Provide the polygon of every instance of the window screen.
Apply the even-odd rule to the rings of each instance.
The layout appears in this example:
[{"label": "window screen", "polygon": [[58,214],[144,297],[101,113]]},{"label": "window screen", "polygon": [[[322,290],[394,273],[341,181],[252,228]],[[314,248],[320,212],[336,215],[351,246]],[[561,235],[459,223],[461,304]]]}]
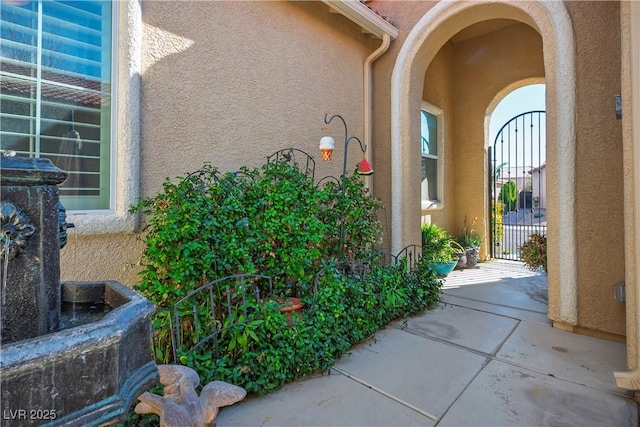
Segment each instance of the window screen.
[{"label": "window screen", "polygon": [[54,164],[70,173],[69,179],[61,185],[61,200],[67,209],[111,209],[111,77],[112,3],[108,1],[27,1],[16,6],[0,1],[0,144],[2,149],[15,151],[18,156],[42,157],[51,159]]}]

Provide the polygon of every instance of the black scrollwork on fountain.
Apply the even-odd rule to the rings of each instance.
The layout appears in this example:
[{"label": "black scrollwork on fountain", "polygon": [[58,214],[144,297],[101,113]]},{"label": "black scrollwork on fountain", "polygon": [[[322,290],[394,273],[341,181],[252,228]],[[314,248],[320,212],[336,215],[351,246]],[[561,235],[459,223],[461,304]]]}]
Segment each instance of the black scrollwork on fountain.
[{"label": "black scrollwork on fountain", "polygon": [[0,202],[0,217],[1,231],[0,240],[3,242],[0,246],[0,258],[7,256],[11,259],[15,258],[18,254],[28,246],[30,237],[34,234],[37,228],[30,220],[23,211],[12,203],[8,202]]},{"label": "black scrollwork on fountain", "polygon": [[66,220],[66,210],[62,204],[62,203],[58,202],[58,213],[59,235],[59,248],[62,249],[66,245],[68,237],[67,229],[76,227],[73,223],[68,223]]}]

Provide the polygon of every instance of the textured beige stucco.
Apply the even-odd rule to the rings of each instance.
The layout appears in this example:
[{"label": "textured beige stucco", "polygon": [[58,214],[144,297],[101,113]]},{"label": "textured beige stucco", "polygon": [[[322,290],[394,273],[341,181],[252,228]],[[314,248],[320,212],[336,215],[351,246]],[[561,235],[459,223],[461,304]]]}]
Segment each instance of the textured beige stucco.
[{"label": "textured beige stucco", "polygon": [[[628,2],[623,2],[620,9],[621,23],[621,60],[622,66],[621,81],[623,141],[624,205],[625,239],[626,328],[627,346],[627,361],[629,370],[637,370],[640,366],[639,360],[640,354],[638,335],[638,330],[640,326],[638,307],[638,272],[637,262],[639,254],[637,246],[640,241],[640,231],[638,222],[639,204],[636,198],[640,192],[639,178],[637,165],[640,159],[640,119],[634,107],[640,106],[640,75],[634,73],[640,72],[640,54],[636,51],[640,43],[636,37],[632,40],[632,31],[640,35],[640,8],[637,4],[632,5]],[[632,48],[636,49],[632,55]]]},{"label": "textured beige stucco", "polygon": [[[450,6],[460,11],[457,15],[443,12],[438,22],[442,28],[424,28],[431,33],[427,44],[413,46],[403,53],[411,56],[411,78],[404,81],[403,93],[413,94],[402,100],[400,115],[418,109],[414,89],[423,87],[415,82],[417,71],[424,69],[437,56],[435,51],[464,26],[464,22],[473,23],[484,17],[510,17],[532,25],[546,39],[544,68],[559,73],[546,76],[548,87],[547,96],[548,128],[554,131],[548,135],[549,192],[555,203],[550,208],[550,299],[549,314],[552,319],[574,325],[582,331],[593,329],[612,334],[624,334],[624,308],[611,299],[611,286],[624,278],[621,167],[622,149],[615,121],[605,117],[607,108],[611,111],[613,94],[619,91],[620,56],[619,43],[618,6],[615,2],[569,2],[567,19],[552,15],[554,26],[564,22],[576,27],[568,29],[569,39],[552,25],[546,12],[534,7],[535,2],[506,2],[459,7],[457,3]],[[393,171],[400,170],[403,178],[390,197],[403,214],[398,229],[402,234],[394,238],[403,244],[410,243],[418,233],[411,195],[419,195],[409,178],[417,176],[417,171],[411,169],[412,159],[407,145],[417,133],[409,121],[400,124],[392,122],[401,136],[400,161],[392,166]],[[423,5],[402,4],[407,10],[393,14],[393,5],[376,1],[401,29],[400,43],[405,41],[405,23],[411,27],[430,10]],[[565,61],[574,47],[573,35],[579,40],[575,43],[578,72],[574,76],[580,81],[574,86],[558,85],[558,81],[566,82],[573,64]],[[617,142],[589,150],[589,128],[603,124],[595,133],[601,140],[618,138]],[[471,200],[473,195],[461,190],[455,192],[455,202]],[[455,121],[459,124],[459,110],[466,116],[465,105],[456,99]],[[453,227],[460,227],[465,214],[459,205]],[[618,164],[613,180],[603,179],[604,172]],[[478,74],[480,68],[466,74],[472,80],[484,81]],[[612,264],[604,268],[594,260],[602,256]],[[577,117],[571,114],[573,93],[575,93]],[[549,12],[565,13],[559,8],[549,4]],[[459,187],[464,171],[456,176],[455,186]],[[459,151],[455,164],[466,162]],[[535,13],[537,25],[526,15],[530,12]],[[595,215],[589,207],[594,204],[601,210]],[[599,174],[590,174],[595,162]],[[573,123],[583,127],[574,133]],[[600,39],[596,44],[590,40],[597,35]],[[599,20],[601,26],[594,26],[592,20]],[[467,133],[465,129],[456,128],[456,132]],[[484,101],[483,109],[488,106],[490,101]],[[439,214],[447,218],[447,211]],[[482,209],[482,203],[474,202]]]},{"label": "textured beige stucco", "polygon": [[[392,42],[388,52],[374,63],[373,72],[374,87],[373,106],[374,110],[373,139],[376,143],[372,154],[374,162],[377,166],[374,181],[375,195],[381,199],[386,209],[381,214],[382,221],[386,228],[383,244],[385,250],[391,250],[391,207],[392,203],[391,182],[392,169],[390,148],[391,140],[391,111],[390,80],[398,53],[415,23],[430,9],[438,2],[406,1],[373,1],[368,3],[381,15],[385,17],[399,29],[398,37]],[[407,212],[411,212],[414,217],[414,231],[410,231],[411,235],[409,242],[418,244],[422,241],[419,230],[421,211],[420,201],[416,200],[414,205],[406,206]],[[419,191],[420,187],[419,182],[413,182],[412,191]],[[416,102],[416,108],[421,107]],[[414,164],[419,159],[414,158]],[[411,182],[405,182],[408,187]]]},{"label": "textured beige stucco", "polygon": [[566,2],[574,27],[577,52],[577,96],[576,207],[575,215],[578,233],[577,259],[578,263],[578,301],[579,327],[625,335],[625,306],[614,301],[612,297],[612,286],[625,281],[623,167],[622,122],[616,119],[612,98],[621,92],[620,15],[619,2],[598,2]]},{"label": "textured beige stucco", "polygon": [[137,283],[139,269],[137,265],[139,261],[141,252],[144,248],[144,243],[133,233],[121,234],[83,235],[70,235],[67,246],[61,250],[60,258],[61,266],[61,281],[86,281],[117,280],[129,286]]},{"label": "textured beige stucco", "polygon": [[[142,5],[142,41],[140,143],[140,191],[142,198],[154,195],[160,190],[165,177],[175,177],[193,171],[209,161],[223,171],[238,170],[241,166],[258,167],[276,150],[292,147],[304,150],[316,158],[316,177],[341,174],[344,149],[344,127],[337,118],[328,125],[324,123],[325,113],[342,115],[348,124],[349,136],[363,137],[363,65],[366,58],[380,43],[342,16],[330,13],[328,7],[319,2],[184,2],[144,1]],[[118,279],[130,285],[137,281],[135,263],[142,248],[135,235],[117,234],[109,237],[99,234],[71,238],[62,255],[62,276],[64,280],[87,280]],[[318,149],[319,139],[325,135],[334,136],[337,145],[332,162],[321,163]],[[363,155],[355,141],[349,145],[348,170],[352,171]]]},{"label": "textured beige stucco", "polygon": [[[292,146],[316,155],[319,137],[330,133],[338,142],[336,160],[329,165],[318,162],[317,177],[341,173],[342,123],[324,124],[324,113],[342,114],[348,122],[350,135],[363,136],[363,99],[362,63],[380,42],[364,35],[356,25],[317,2],[142,2],[141,89],[139,187],[143,198],[157,193],[165,177],[186,174],[209,160],[224,171],[260,164],[275,150]],[[577,110],[575,117],[567,117],[562,101],[571,88],[556,94],[557,75],[546,75],[547,99],[560,99],[559,104],[548,104],[547,128],[556,129],[559,122],[576,122],[576,168],[558,173],[556,150],[567,141],[554,141],[555,133],[548,134],[549,199],[562,199],[558,188],[575,177],[574,199],[550,207],[550,235],[563,233],[558,217],[575,219],[577,244],[567,252],[577,254],[577,285],[563,294],[561,288],[563,260],[550,258],[549,315],[553,320],[575,322],[580,329],[625,335],[625,308],[611,299],[611,286],[630,277],[625,271],[624,196],[623,181],[630,165],[623,166],[622,125],[613,112],[613,96],[621,91],[620,17],[619,2],[597,2],[565,2],[575,37]],[[447,153],[447,208],[432,215],[454,233],[463,226],[464,216],[485,217],[484,114],[508,88],[532,78],[541,78],[540,40],[554,40],[552,26],[537,28],[526,12],[529,2],[518,8],[493,1],[447,20],[428,45],[421,46],[417,61],[411,67],[419,72],[410,85],[417,94],[408,105],[418,111],[421,97],[445,110],[447,138],[452,138],[451,153]],[[368,3],[401,30],[387,53],[374,63],[373,134],[374,189],[387,208],[380,215],[386,228],[385,247],[391,248],[392,162],[392,137],[391,84],[394,65],[412,28],[437,2],[372,1]],[[136,234],[72,236],[61,260],[63,280],[117,279],[131,285],[137,280],[135,264],[143,247]],[[523,22],[455,43],[449,42],[456,32],[476,20],[499,16]],[[406,219],[401,231],[403,243],[419,243],[421,208],[418,196],[401,206]],[[403,194],[419,194],[419,156],[407,156],[399,166],[411,178],[401,182]],[[545,47],[544,69],[554,68],[554,47]],[[351,168],[362,157],[354,143],[349,155]],[[550,254],[559,253],[559,240],[550,239]],[[419,128],[404,129],[417,137]]]},{"label": "textured beige stucco", "polygon": [[[142,81],[142,196],[156,194],[164,177],[185,174],[208,160],[224,171],[235,170],[243,166],[260,166],[268,155],[281,148],[296,147],[319,158],[318,146],[321,136],[331,133],[337,140],[336,160],[328,165],[319,162],[317,176],[341,174],[344,128],[339,121],[324,125],[324,113],[340,114],[347,120],[350,135],[362,135],[363,63],[374,45],[370,37],[362,34],[357,27],[341,16],[330,14],[328,8],[319,2],[152,2],[143,3],[143,19],[145,26]],[[350,170],[362,157],[353,143],[350,152]],[[175,49],[176,40],[182,40],[182,47]]]}]

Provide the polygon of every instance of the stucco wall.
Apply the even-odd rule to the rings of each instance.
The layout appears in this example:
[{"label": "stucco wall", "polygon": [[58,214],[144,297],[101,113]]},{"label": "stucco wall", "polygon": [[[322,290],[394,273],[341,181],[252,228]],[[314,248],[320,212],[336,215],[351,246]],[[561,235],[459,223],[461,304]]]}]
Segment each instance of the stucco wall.
[{"label": "stucco wall", "polygon": [[[564,150],[571,149],[571,142],[555,140],[555,133],[547,136],[549,155],[549,192],[557,202],[550,210],[555,217],[563,217],[563,223],[571,225],[566,216],[575,220],[578,244],[568,253],[575,253],[578,260],[575,294],[572,288],[561,291],[564,280],[561,267],[555,258],[550,259],[550,315],[553,320],[576,319],[577,329],[591,334],[595,329],[611,335],[624,334],[624,306],[615,303],[611,297],[611,286],[624,280],[622,162],[621,129],[613,113],[613,95],[620,92],[620,65],[619,8],[618,2],[566,2],[576,42],[577,117],[561,117],[558,113],[567,111],[561,103],[548,105],[547,129],[556,129],[559,121],[577,121],[576,169],[567,170],[565,165],[554,164],[554,158],[564,158]],[[474,64],[468,67],[463,61],[473,59],[471,52],[487,44],[479,39],[468,41],[469,54],[461,56],[454,69],[456,76],[455,120],[460,125],[461,115],[480,122],[456,127],[456,167],[479,161],[481,152],[469,152],[474,148],[463,146],[467,141],[482,140],[482,132],[475,133],[472,129],[482,129],[483,116],[471,113],[476,108],[486,108],[492,100],[473,93],[473,81],[482,81],[483,72],[504,73],[505,67],[493,70]],[[434,3],[375,2],[369,3],[398,26],[401,33],[392,50],[377,63],[376,83],[391,78],[394,65],[408,32]],[[411,243],[417,234],[418,224],[414,219],[417,210],[408,194],[420,195],[410,178],[418,177],[417,162],[405,155],[401,164],[405,178],[402,182],[402,243]],[[384,127],[391,113],[384,104],[391,97],[383,85],[378,85],[376,92],[376,138],[386,143],[392,132]],[[420,47],[417,55],[426,54],[424,62],[418,55],[410,71],[421,70],[435,55],[432,49],[438,49],[454,34],[446,29],[434,32],[428,44]],[[466,20],[472,23],[479,13],[495,14],[501,6],[505,17],[521,18],[510,7],[493,4],[474,9],[474,17],[470,13],[452,17],[442,24],[458,28]],[[454,224],[460,226],[466,210],[484,210],[484,203],[474,198],[479,192],[471,186],[456,191],[456,204],[471,202],[469,208],[458,207]],[[392,174],[378,174],[377,194],[392,201],[391,190]],[[571,88],[562,88],[563,94],[555,93],[556,76],[545,76],[548,80],[547,99],[563,98]],[[557,59],[548,45],[545,49],[545,69],[554,69]],[[575,176],[575,184],[569,192],[575,195],[575,210],[571,210],[573,200],[560,200]],[[558,40],[554,28],[535,28],[544,32],[547,41]],[[418,129],[402,129],[403,144],[400,149],[405,154],[405,135],[417,135]],[[469,169],[461,167],[456,171],[456,182],[458,187]],[[558,235],[563,232],[554,219],[550,219],[550,232]],[[406,100],[408,112],[419,107],[414,96]],[[550,241],[552,255],[559,252],[560,240]],[[486,91],[494,97],[504,86]],[[508,36],[501,40],[505,47],[514,39]],[[495,66],[504,60],[505,56],[492,58]],[[565,186],[561,192],[556,188],[561,178]],[[560,178],[557,171],[557,167],[565,167]],[[477,102],[463,102],[469,98],[477,97]],[[409,85],[417,85],[412,76]],[[564,73],[569,70],[560,68],[557,72]],[[575,296],[577,302],[574,306],[571,300]],[[521,78],[536,77],[535,73]],[[457,77],[462,72],[466,78]]]},{"label": "stucco wall", "polygon": [[[635,197],[640,189],[635,184],[640,181],[634,166],[638,162],[637,150],[640,146],[640,131],[636,130],[634,140],[634,120],[636,129],[640,129],[640,118],[635,113],[634,102],[639,105],[640,99],[640,74],[632,75],[633,71],[640,71],[640,55],[636,52],[632,55],[632,43],[638,44],[638,39],[632,40],[631,32],[640,30],[640,8],[635,9],[635,14],[632,22],[631,9],[632,5],[627,2],[621,4],[621,28],[622,64],[621,91],[623,107],[623,160],[625,203],[624,213],[625,227],[625,259],[626,311],[627,353],[628,368],[631,370],[639,368],[638,328],[640,328],[638,305],[637,275],[639,274],[637,263],[638,256],[637,245],[639,233],[635,207],[639,205]],[[636,398],[640,397],[636,392]]]},{"label": "stucco wall", "polygon": [[[236,170],[242,166],[259,166],[276,150],[292,147],[304,150],[317,158],[316,179],[331,174],[338,177],[342,171],[344,128],[337,118],[329,126],[324,123],[325,113],[340,114],[346,119],[350,136],[363,137],[363,64],[365,59],[381,42],[361,32],[359,27],[340,15],[330,13],[328,7],[319,2],[261,2],[142,1],[143,34],[142,38],[140,188],[142,198],[158,193],[165,178],[183,175],[198,168],[207,160],[224,171]],[[143,247],[134,233],[133,234],[73,236],[62,254],[61,275],[63,280],[89,280],[116,279],[131,285],[137,281],[135,264]],[[322,135],[334,136],[337,145],[333,162],[322,163],[317,148]],[[363,155],[356,143],[351,143],[348,168],[351,172]]]},{"label": "stucco wall", "polygon": [[617,283],[624,283],[624,207],[622,153],[622,121],[616,119],[613,103],[613,95],[621,93],[620,18],[619,2],[566,2],[574,27],[577,52],[577,101],[576,216],[578,235],[577,259],[578,263],[578,306],[579,326],[619,334],[625,334],[625,308],[611,297],[611,287]]},{"label": "stucco wall", "polygon": [[[373,102],[374,113],[373,134],[374,147],[372,155],[377,172],[373,175],[375,195],[382,200],[383,204],[386,208],[383,214],[383,223],[387,227],[387,231],[383,237],[383,245],[385,250],[391,250],[391,205],[392,201],[391,186],[391,177],[392,173],[390,147],[391,143],[391,110],[390,81],[397,56],[407,36],[417,21],[430,9],[435,6],[436,2],[408,1],[381,1],[375,0],[367,3],[374,9],[397,27],[399,31],[398,37],[391,44],[389,50],[374,63],[373,68],[374,91]],[[419,230],[421,213],[420,201],[416,200],[414,205],[404,207],[415,216],[414,226],[416,231],[412,233],[412,241],[406,244],[412,243],[421,244],[421,238]],[[413,183],[407,182],[407,191],[420,189],[420,178],[419,173]],[[419,160],[414,158],[414,163]],[[417,134],[419,139],[419,129]]]},{"label": "stucco wall", "polygon": [[[337,160],[330,165],[320,163],[315,176],[340,173],[342,126],[337,122],[324,126],[324,113],[341,113],[348,122],[350,135],[362,136],[362,62],[379,43],[362,34],[359,28],[339,15],[330,14],[326,5],[315,2],[147,2],[143,2],[144,42],[141,79],[142,94],[140,185],[142,197],[157,193],[165,177],[185,174],[208,160],[224,170],[233,170],[243,165],[257,166],[276,149],[292,146],[316,155],[319,137],[329,132],[338,140]],[[623,177],[621,124],[613,113],[613,95],[620,92],[620,52],[619,7],[618,2],[566,2],[576,40],[577,76],[577,139],[575,179],[578,273],[578,327],[624,335],[624,307],[611,299],[611,285],[624,281]],[[485,110],[505,84],[540,73],[528,73],[539,66],[539,58],[527,54],[522,60],[535,59],[524,74],[504,74],[504,66],[491,69],[505,60],[504,49],[518,53],[518,37],[534,39],[523,30],[493,39],[470,39],[456,45],[451,59],[455,82],[453,117],[455,121],[453,158],[457,159],[454,180],[457,190],[452,205],[458,208],[455,213],[443,213],[450,228],[461,227],[465,216],[484,211],[484,170],[483,131]],[[389,248],[391,189],[391,124],[390,81],[398,54],[413,25],[438,2],[369,2],[401,30],[388,52],[374,63],[374,128],[372,144],[375,192],[388,208],[382,215],[387,231],[384,244]],[[62,280],[118,279],[130,284],[136,281],[134,264],[142,247],[134,235],[72,237],[62,256]],[[419,243],[420,204],[419,197],[402,207],[406,210],[403,241]],[[411,178],[403,183],[403,191],[419,195],[418,155],[402,164]],[[454,33],[441,32],[421,52],[444,45]],[[481,46],[496,46],[496,51],[469,63]],[[550,289],[550,315],[557,316],[557,289]],[[494,12],[503,6],[496,3],[482,9],[482,13]],[[357,147],[352,147],[351,166],[360,159]],[[449,24],[456,26],[473,15],[454,18]],[[437,82],[427,79],[425,98],[436,92],[427,88]],[[471,173],[478,176],[478,186],[466,183]],[[426,70],[426,60],[417,59],[414,68]],[[563,117],[550,117],[546,124],[551,128]],[[475,82],[492,82],[495,86],[479,89]],[[550,161],[550,187],[555,182]],[[557,259],[549,262],[557,272]],[[422,94],[423,82],[414,88]],[[412,100],[417,110],[420,96]],[[562,277],[549,277],[560,283]],[[417,136],[420,129],[409,129]]]},{"label": "stucco wall", "polygon": [[129,286],[135,284],[138,280],[137,276],[139,256],[144,247],[143,242],[136,238],[135,234],[109,234],[93,236],[77,235],[70,231],[67,246],[60,251],[61,281],[86,281],[117,280]]},{"label": "stucco wall", "polygon": [[[293,146],[318,157],[319,138],[329,131],[341,145],[344,129],[340,123],[324,124],[324,113],[341,114],[348,121],[350,134],[362,136],[362,65],[370,50],[370,37],[362,34],[358,27],[339,15],[330,14],[324,4],[309,2],[151,2],[142,5],[145,28],[142,84],[143,134],[142,165],[142,195],[147,196],[157,192],[164,177],[182,174],[208,161],[224,170],[234,170],[243,165],[258,166],[277,149]],[[339,161],[326,165],[319,162],[317,175],[339,174],[342,166]],[[359,161],[354,146],[350,164]],[[339,146],[335,157],[340,160],[343,147]],[[184,44],[176,50],[176,39]]]}]

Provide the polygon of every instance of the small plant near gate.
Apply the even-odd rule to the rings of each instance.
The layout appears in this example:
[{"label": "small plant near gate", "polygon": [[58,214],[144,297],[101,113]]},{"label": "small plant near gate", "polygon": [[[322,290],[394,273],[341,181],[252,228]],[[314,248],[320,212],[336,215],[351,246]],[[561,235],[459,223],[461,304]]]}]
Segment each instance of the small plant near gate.
[{"label": "small plant near gate", "polygon": [[464,227],[462,233],[458,238],[457,241],[462,247],[467,248],[479,248],[483,242],[483,238],[478,234],[474,228],[477,221],[477,217],[473,217],[470,222],[470,225],[468,222],[467,217],[465,214]]},{"label": "small plant near gate", "polygon": [[498,200],[497,201],[491,200],[491,212],[492,230],[491,230],[493,242],[495,244],[500,244],[502,240],[504,232],[503,229],[503,207],[502,202]]},{"label": "small plant near gate", "polygon": [[547,273],[547,236],[537,233],[532,233],[528,241],[517,248],[520,254],[520,259],[532,270],[536,270],[541,267]]}]

